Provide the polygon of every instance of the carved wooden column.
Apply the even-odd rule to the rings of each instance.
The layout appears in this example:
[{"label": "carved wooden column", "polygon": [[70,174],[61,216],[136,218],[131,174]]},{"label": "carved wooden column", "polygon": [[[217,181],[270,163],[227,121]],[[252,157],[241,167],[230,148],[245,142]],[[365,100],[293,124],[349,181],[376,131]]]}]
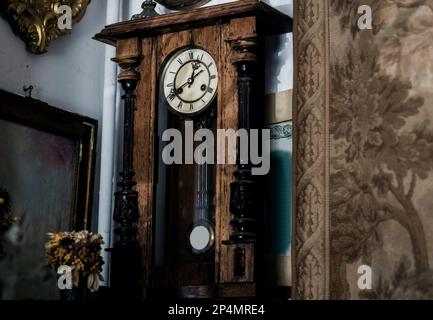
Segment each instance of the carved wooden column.
[{"label": "carved wooden column", "polygon": [[[227,244],[238,244],[255,242],[256,238],[255,224],[258,206],[256,202],[256,183],[252,177],[250,159],[241,159],[240,146],[238,142],[237,159],[237,167],[234,175],[236,180],[231,183],[231,189],[230,210],[234,217],[230,223],[233,229],[230,240],[223,243]],[[231,42],[232,54],[232,62],[236,67],[238,75],[237,86],[238,84],[238,128],[247,130],[249,132],[253,118],[254,106],[256,100],[255,87],[256,65],[257,58],[256,54],[257,46],[257,42],[255,38],[245,39],[235,40]],[[240,256],[234,260],[242,260]]]},{"label": "carved wooden column", "polygon": [[139,280],[138,279],[140,268],[140,251],[137,240],[138,200],[138,194],[135,189],[136,183],[134,179],[135,174],[133,166],[134,124],[134,114],[136,107],[136,98],[135,91],[140,78],[140,73],[136,71],[142,60],[141,45],[138,39],[118,40],[117,50],[117,54],[113,61],[117,62],[122,69],[118,76],[118,81],[120,82],[125,93],[122,97],[124,101],[123,164],[123,171],[120,173],[121,179],[118,185],[120,189],[115,195],[115,199],[114,220],[117,225],[114,231],[118,237],[114,244],[114,248],[110,250],[112,254],[111,273],[111,286],[115,291],[116,296],[123,298],[139,298],[140,294]]}]

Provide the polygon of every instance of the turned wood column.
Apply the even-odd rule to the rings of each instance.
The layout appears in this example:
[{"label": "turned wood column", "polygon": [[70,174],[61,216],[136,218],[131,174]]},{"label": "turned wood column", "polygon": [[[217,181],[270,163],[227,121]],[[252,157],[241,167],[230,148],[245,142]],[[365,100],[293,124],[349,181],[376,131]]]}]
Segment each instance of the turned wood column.
[{"label": "turned wood column", "polygon": [[[240,144],[238,141],[237,160],[236,171],[234,172],[235,180],[231,184],[230,212],[234,215],[230,223],[232,227],[232,233],[229,241],[225,241],[225,244],[238,244],[255,242],[256,238],[256,219],[258,207],[256,189],[256,183],[253,178],[251,172],[251,163],[248,155],[247,159],[241,159]],[[236,68],[238,77],[237,81],[238,93],[238,129],[245,129],[249,133],[253,122],[255,109],[255,103],[257,99],[255,85],[257,54],[257,42],[255,38],[231,41],[232,55],[232,62]]]},{"label": "turned wood column", "polygon": [[112,255],[111,274],[111,286],[119,297],[126,298],[138,298],[140,294],[139,282],[140,260],[140,251],[137,239],[138,201],[138,194],[135,189],[136,183],[134,179],[135,174],[133,166],[134,130],[134,115],[136,107],[136,97],[135,92],[140,78],[140,74],[136,69],[142,62],[141,45],[138,39],[118,40],[116,58],[111,59],[120,65],[122,69],[118,76],[118,80],[121,84],[124,91],[122,98],[124,102],[123,145],[123,167],[118,184],[119,189],[115,194],[115,206],[113,218],[116,224],[114,232],[117,237],[114,243],[114,248],[110,249]]}]

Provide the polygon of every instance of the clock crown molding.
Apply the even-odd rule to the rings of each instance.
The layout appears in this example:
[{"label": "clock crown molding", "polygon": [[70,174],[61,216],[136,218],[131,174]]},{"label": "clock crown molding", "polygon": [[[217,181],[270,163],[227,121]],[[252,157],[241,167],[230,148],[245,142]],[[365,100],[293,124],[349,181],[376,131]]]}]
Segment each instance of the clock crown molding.
[{"label": "clock crown molding", "polygon": [[292,31],[292,26],[293,22],[292,18],[282,13],[276,9],[259,0],[242,0],[218,5],[165,14],[163,15],[118,23],[107,26],[100,33],[96,34],[94,38],[99,41],[115,46],[117,40],[128,37],[128,38],[137,37],[144,38],[162,34],[175,32],[223,23],[232,19],[253,16],[257,17],[259,30],[258,33],[262,33],[267,35],[287,33]]},{"label": "clock crown molding", "polygon": [[62,30],[58,28],[58,19],[62,15],[58,13],[58,8],[62,5],[69,5],[72,10],[72,22],[77,23],[82,19],[91,0],[66,0],[62,1],[56,0],[2,0],[0,6],[0,15],[7,20],[15,33],[25,42],[27,50],[34,54],[42,54],[47,52],[47,48],[52,42],[71,30]]}]

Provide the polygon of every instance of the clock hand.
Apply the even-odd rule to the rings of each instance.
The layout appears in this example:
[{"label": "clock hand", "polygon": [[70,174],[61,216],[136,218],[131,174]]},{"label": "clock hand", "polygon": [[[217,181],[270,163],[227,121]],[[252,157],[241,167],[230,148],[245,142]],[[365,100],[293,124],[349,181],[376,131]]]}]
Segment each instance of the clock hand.
[{"label": "clock hand", "polygon": [[190,80],[189,85],[188,87],[190,88],[193,83],[195,78],[201,74],[201,73],[205,71],[203,70],[200,71],[191,78],[190,77],[191,82]]},{"label": "clock hand", "polygon": [[195,74],[193,78],[188,78],[187,83],[186,81],[183,85],[176,89],[177,90],[182,89],[186,86],[189,85],[190,88],[193,83],[195,78],[203,72],[205,71],[203,70],[200,71],[196,74]]},{"label": "clock hand", "polygon": [[205,71],[203,70],[199,71],[192,79],[193,80],[199,75],[203,72]]},{"label": "clock hand", "polygon": [[188,79],[191,80],[188,87],[190,88],[193,83],[193,81],[196,76],[195,74],[196,70],[200,68],[201,67],[200,63],[194,62],[192,62],[193,71],[191,77]]},{"label": "clock hand", "polygon": [[189,82],[190,79],[187,79],[189,80],[177,89],[182,89],[183,88],[190,83]]},{"label": "clock hand", "polygon": [[196,69],[198,69],[198,67],[193,60],[192,65],[193,70],[191,75],[190,78],[191,79],[193,78],[195,73]]},{"label": "clock hand", "polygon": [[190,86],[193,82],[193,78],[188,78],[188,80],[182,85],[177,89],[181,89],[183,88],[187,85],[189,84]]}]

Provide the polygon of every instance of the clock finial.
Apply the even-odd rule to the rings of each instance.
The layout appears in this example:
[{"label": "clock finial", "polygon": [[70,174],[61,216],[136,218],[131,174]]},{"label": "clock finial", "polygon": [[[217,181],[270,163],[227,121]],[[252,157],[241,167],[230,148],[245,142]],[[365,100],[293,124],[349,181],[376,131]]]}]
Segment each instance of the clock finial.
[{"label": "clock finial", "polygon": [[143,2],[141,8],[142,6],[143,11],[139,14],[133,15],[131,19],[132,20],[143,19],[141,18],[151,17],[159,15],[155,10],[156,4],[153,0],[147,0]]},{"label": "clock finial", "polygon": [[187,10],[192,8],[199,7],[211,1],[209,0],[154,0],[158,3],[164,6],[168,9],[173,10]]}]

